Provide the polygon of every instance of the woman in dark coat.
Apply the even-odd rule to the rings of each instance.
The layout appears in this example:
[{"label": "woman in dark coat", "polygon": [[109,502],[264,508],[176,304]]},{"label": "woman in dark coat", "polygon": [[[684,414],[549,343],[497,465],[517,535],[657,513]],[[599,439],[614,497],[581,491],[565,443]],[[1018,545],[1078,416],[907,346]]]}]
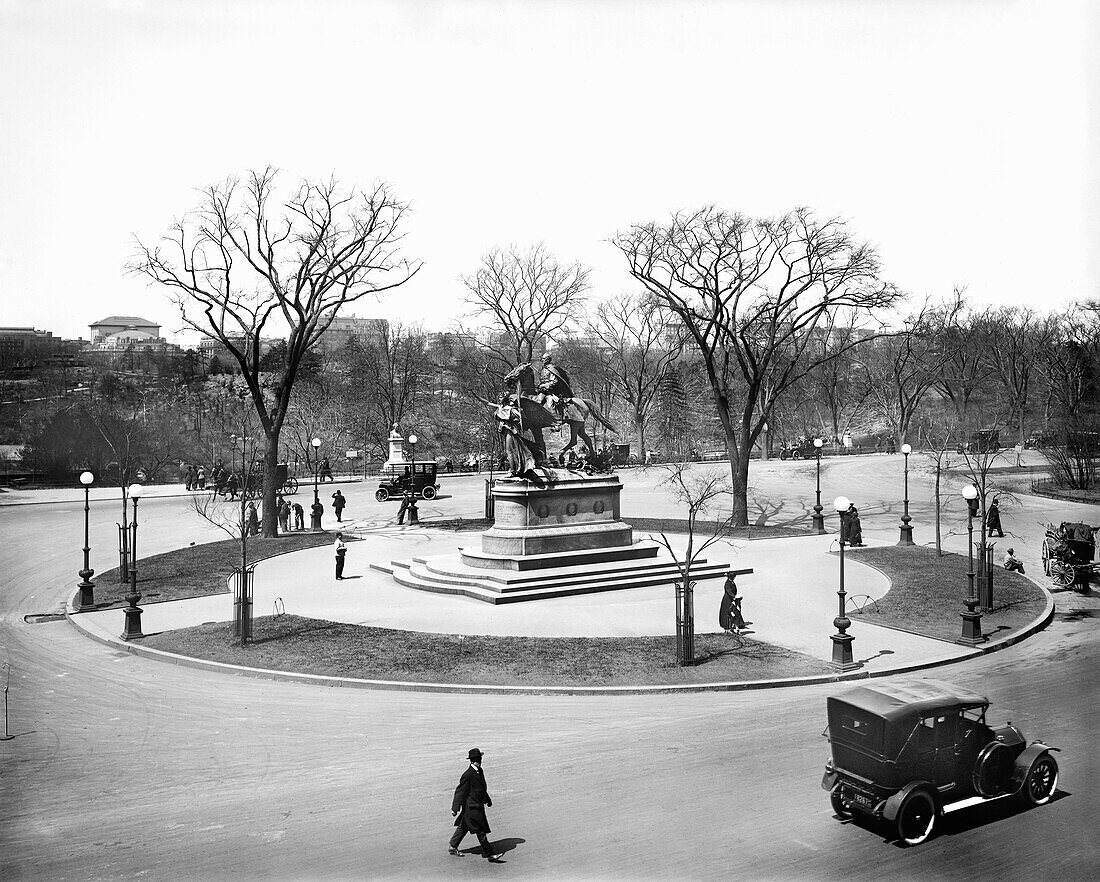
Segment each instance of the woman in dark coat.
[{"label": "woman in dark coat", "polygon": [[725,632],[730,632],[744,628],[745,624],[741,612],[741,605],[733,573],[728,573],[725,580],[723,597],[720,603],[719,616],[719,623]]},{"label": "woman in dark coat", "polygon": [[847,522],[848,530],[848,536],[847,541],[850,546],[862,546],[862,532],[860,519],[858,513],[858,509],[852,504],[849,509]]}]

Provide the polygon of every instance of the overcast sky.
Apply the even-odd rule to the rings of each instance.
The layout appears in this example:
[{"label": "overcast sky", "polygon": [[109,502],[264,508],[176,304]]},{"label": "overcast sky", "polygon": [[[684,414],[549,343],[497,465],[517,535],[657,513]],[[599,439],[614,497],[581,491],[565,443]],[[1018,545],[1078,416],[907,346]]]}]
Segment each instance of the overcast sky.
[{"label": "overcast sky", "polygon": [[386,180],[413,206],[404,251],[426,265],[409,287],[353,311],[444,327],[462,311],[459,275],[475,271],[482,253],[495,246],[543,241],[559,258],[591,265],[597,297],[632,288],[622,256],[606,241],[620,229],[708,203],[756,216],[773,216],[801,204],[847,219],[858,236],[877,245],[887,277],[909,292],[939,296],[965,285],[973,302],[1053,305],[1100,294],[1099,64],[1100,4],[1084,2],[967,2],[960,0],[701,2],[654,0],[467,2],[221,2],[0,0],[0,325],[30,325],[74,338],[107,314],[140,315],[175,331],[179,323],[163,292],[123,273],[135,234],[152,241],[197,201],[196,188],[273,163],[290,176],[336,176],[352,185]]}]

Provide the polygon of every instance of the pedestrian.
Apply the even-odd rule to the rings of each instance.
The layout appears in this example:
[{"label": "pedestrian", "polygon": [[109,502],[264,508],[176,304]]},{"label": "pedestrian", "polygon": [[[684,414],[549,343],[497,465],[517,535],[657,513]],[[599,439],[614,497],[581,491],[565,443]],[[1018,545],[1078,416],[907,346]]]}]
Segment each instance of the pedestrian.
[{"label": "pedestrian", "polygon": [[342,522],[342,511],[345,509],[346,500],[339,489],[332,494],[332,506],[338,522]]},{"label": "pedestrian", "polygon": [[195,467],[193,465],[189,465],[186,472],[186,490],[190,491],[193,489],[197,479],[197,475]]},{"label": "pedestrian", "polygon": [[197,489],[201,490],[205,490],[206,480],[206,473],[203,466],[199,466],[196,477],[197,485]]},{"label": "pedestrian", "polygon": [[851,504],[848,511],[847,530],[848,528],[848,545],[858,547],[863,546],[861,525],[858,510],[854,504]]},{"label": "pedestrian", "polygon": [[294,529],[297,531],[304,531],[304,509],[299,503],[295,502],[292,507],[294,519]]},{"label": "pedestrian", "polygon": [[289,531],[289,520],[291,512],[290,504],[284,498],[280,496],[278,501],[277,508],[278,518],[280,527],[280,531],[284,533]]},{"label": "pedestrian", "polygon": [[326,479],[331,482],[334,481],[329,460],[326,456],[320,464],[320,478],[322,481]]},{"label": "pedestrian", "polygon": [[463,856],[458,847],[466,833],[474,833],[480,844],[483,856],[493,863],[503,862],[493,850],[487,835],[491,832],[485,812],[485,807],[492,807],[482,766],[483,753],[475,747],[468,752],[469,767],[464,771],[456,788],[452,803],[455,830],[449,841],[448,853],[453,856]]},{"label": "pedestrian", "polygon": [[987,531],[990,537],[996,536],[1004,538],[1004,533],[1001,523],[999,507],[999,497],[994,497],[988,508],[986,516],[986,525]]},{"label": "pedestrian", "polygon": [[1023,575],[1024,573],[1024,567],[1021,561],[1014,556],[1014,548],[1009,548],[1006,553],[1003,564],[1004,568],[1009,571],[1016,571]]},{"label": "pedestrian", "polygon": [[887,455],[895,455],[897,450],[896,446],[896,442],[894,438],[890,437],[887,442]]},{"label": "pedestrian", "polygon": [[334,545],[335,559],[335,578],[342,581],[345,562],[346,552],[346,546],[343,540],[342,533],[337,533]]},{"label": "pedestrian", "polygon": [[402,501],[398,513],[398,524],[403,524],[406,513],[408,513],[410,526],[419,523],[418,511],[416,505],[416,496],[412,484],[412,480],[410,476],[404,475],[401,481],[401,485]]},{"label": "pedestrian", "polygon": [[719,625],[728,633],[738,632],[746,626],[741,612],[741,600],[738,596],[738,590],[735,583],[735,576],[733,572],[728,572],[725,580],[723,597],[720,603],[719,616]]},{"label": "pedestrian", "polygon": [[1022,441],[1018,441],[1014,448],[1016,463],[1016,467],[1023,467],[1022,459],[1024,448],[1024,444]]},{"label": "pedestrian", "polygon": [[249,501],[247,505],[246,514],[246,531],[248,536],[254,536],[259,533],[260,525],[257,510],[254,502]]},{"label": "pedestrian", "polygon": [[230,500],[234,499],[239,489],[239,484],[237,475],[235,473],[230,475],[226,483],[225,488]]}]

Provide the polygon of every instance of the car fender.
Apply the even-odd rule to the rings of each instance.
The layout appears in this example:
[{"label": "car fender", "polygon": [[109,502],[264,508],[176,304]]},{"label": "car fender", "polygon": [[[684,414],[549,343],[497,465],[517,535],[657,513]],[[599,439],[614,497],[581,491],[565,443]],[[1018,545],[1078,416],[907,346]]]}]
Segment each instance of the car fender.
[{"label": "car fender", "polygon": [[1059,748],[1052,747],[1040,741],[1035,741],[1030,745],[1017,757],[1014,767],[1012,779],[1012,792],[1019,791],[1022,787],[1033,762],[1041,755],[1048,752],[1060,752]]},{"label": "car fender", "polygon": [[822,790],[831,791],[838,780],[838,775],[834,770],[826,769],[821,782]]},{"label": "car fender", "polygon": [[940,805],[940,799],[935,787],[928,781],[917,780],[909,783],[900,790],[885,800],[882,806],[881,816],[888,821],[896,820],[899,809],[907,796],[914,791],[922,789],[927,790],[932,796],[938,809]]}]

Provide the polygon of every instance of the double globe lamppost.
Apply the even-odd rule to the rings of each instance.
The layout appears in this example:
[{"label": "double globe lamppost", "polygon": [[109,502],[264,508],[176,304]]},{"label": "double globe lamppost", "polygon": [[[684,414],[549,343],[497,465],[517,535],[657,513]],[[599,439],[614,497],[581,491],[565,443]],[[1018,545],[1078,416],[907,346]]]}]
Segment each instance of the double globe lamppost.
[{"label": "double globe lamppost", "polygon": [[911,444],[905,443],[900,447],[904,460],[904,508],[900,528],[900,535],[898,545],[907,546],[913,545],[912,528],[910,524],[908,486],[908,458],[912,450]]},{"label": "double globe lamppost", "polygon": [[834,501],[834,507],[841,519],[841,525],[839,543],[839,588],[838,592],[839,604],[838,616],[832,621],[838,632],[831,637],[833,645],[832,659],[830,666],[835,670],[843,672],[860,668],[863,664],[854,660],[852,648],[854,637],[846,632],[852,622],[846,615],[846,599],[844,569],[844,550],[847,539],[847,532],[843,520],[851,505],[851,501],[846,496],[839,496]]},{"label": "double globe lamppost", "polygon": [[824,524],[823,509],[821,502],[820,471],[823,439],[818,437],[813,440],[816,459],[816,501],[813,508],[814,513],[812,517],[812,527],[815,533],[819,535],[826,533]]},{"label": "double globe lamppost", "polygon": [[130,605],[124,609],[124,630],[120,637],[124,640],[129,640],[142,638],[141,621],[142,610],[138,605],[141,596],[137,588],[137,569],[136,565],[137,553],[138,503],[143,491],[142,485],[134,483],[128,489],[128,494],[132,502],[133,510],[132,520],[128,526],[130,537],[129,547],[130,551],[129,573],[130,577],[130,592],[125,598]]},{"label": "double globe lamppost", "polygon": [[86,611],[95,609],[94,598],[95,583],[90,580],[95,571],[90,567],[89,520],[89,495],[90,487],[94,481],[94,474],[89,471],[84,471],[80,476],[80,482],[84,487],[85,496],[84,517],[84,531],[83,568],[79,572],[82,581],[78,585],[80,592],[77,607],[77,611]]},{"label": "double globe lamppost", "polygon": [[978,488],[972,484],[967,484],[961,492],[968,506],[967,522],[968,530],[968,595],[965,601],[966,611],[962,613],[962,634],[957,642],[968,645],[974,645],[983,641],[981,620],[982,614],[977,608],[979,603],[975,589],[975,578],[973,552],[974,548],[973,535],[973,518],[978,514],[979,496]]}]

